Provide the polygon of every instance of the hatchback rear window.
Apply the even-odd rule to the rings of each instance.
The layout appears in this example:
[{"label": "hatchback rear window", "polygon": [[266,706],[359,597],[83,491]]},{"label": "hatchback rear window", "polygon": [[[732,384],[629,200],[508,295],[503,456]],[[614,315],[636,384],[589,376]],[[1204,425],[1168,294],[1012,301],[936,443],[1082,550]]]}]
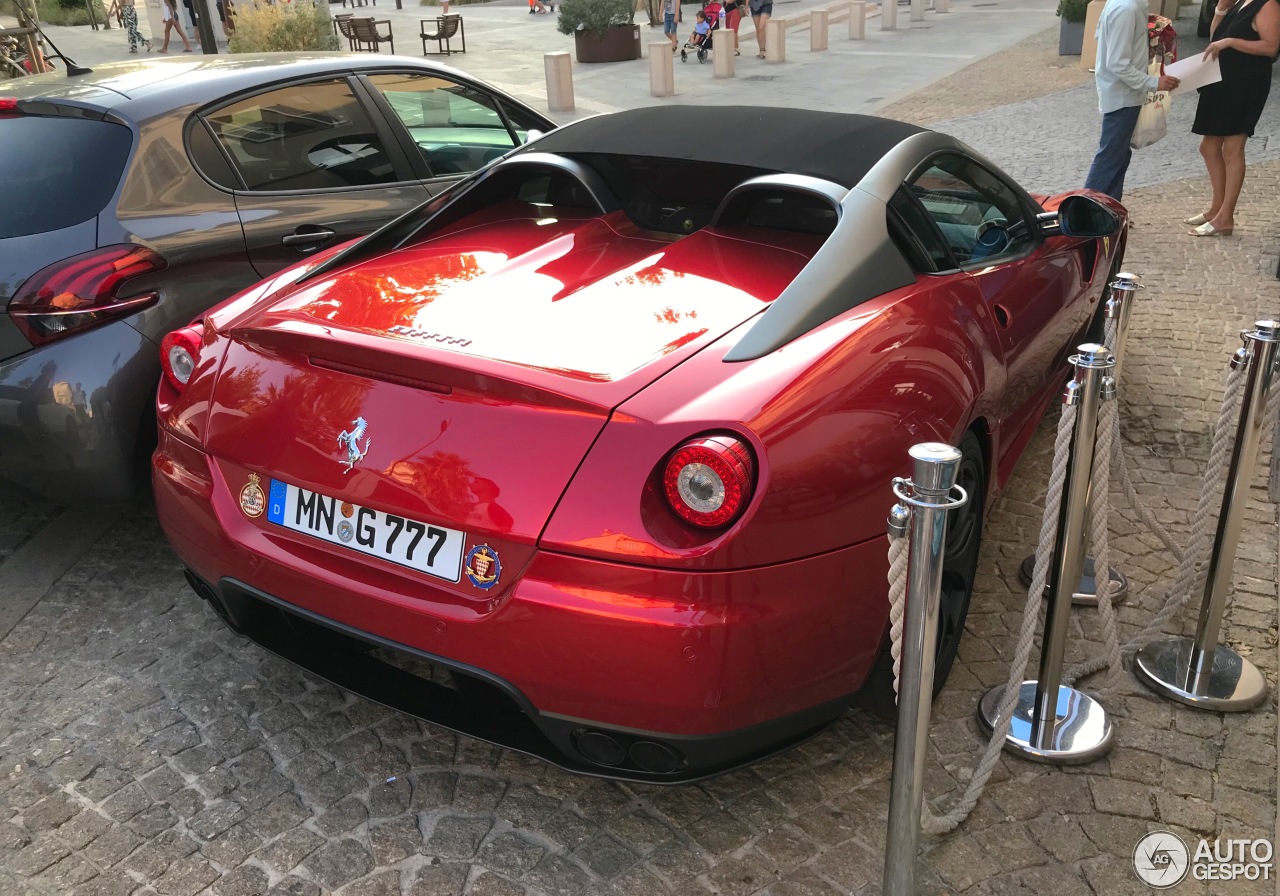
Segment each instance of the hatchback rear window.
[{"label": "hatchback rear window", "polygon": [[132,132],[123,126],[92,120],[36,116],[0,117],[0,183],[5,186],[5,214],[0,216],[0,239],[58,230],[91,219],[102,210],[118,186],[132,145]]}]

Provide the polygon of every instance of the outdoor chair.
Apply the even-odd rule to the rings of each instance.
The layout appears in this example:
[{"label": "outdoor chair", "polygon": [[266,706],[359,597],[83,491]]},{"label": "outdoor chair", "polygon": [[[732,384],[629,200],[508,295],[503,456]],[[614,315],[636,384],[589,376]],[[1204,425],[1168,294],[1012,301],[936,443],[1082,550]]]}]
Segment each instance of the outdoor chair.
[{"label": "outdoor chair", "polygon": [[[423,55],[446,55],[466,52],[465,27],[460,14],[452,14],[438,17],[434,19],[427,19],[421,20],[421,35],[423,46]],[[456,36],[461,38],[461,49],[456,51],[451,48],[450,40]],[[438,49],[434,51],[428,51],[427,42],[433,40],[437,42]],[[435,25],[434,32],[427,30],[430,23]]]},{"label": "outdoor chair", "polygon": [[[388,41],[392,53],[395,53],[391,22],[387,20],[375,20],[371,18],[354,18],[347,20],[350,25],[354,51],[380,52],[380,44]],[[378,29],[380,25],[387,25],[385,35]]]},{"label": "outdoor chair", "polygon": [[352,51],[356,50],[356,40],[350,24],[355,15],[351,13],[333,15],[333,25],[335,33],[347,39],[349,47]]}]

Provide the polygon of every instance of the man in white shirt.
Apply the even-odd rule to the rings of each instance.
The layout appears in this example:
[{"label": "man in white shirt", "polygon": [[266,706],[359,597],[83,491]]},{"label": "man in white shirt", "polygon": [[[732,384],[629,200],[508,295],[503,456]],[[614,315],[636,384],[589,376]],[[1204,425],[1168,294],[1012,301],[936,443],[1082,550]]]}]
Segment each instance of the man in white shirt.
[{"label": "man in white shirt", "polygon": [[1179,83],[1177,79],[1166,75],[1148,75],[1148,0],[1108,0],[1102,11],[1097,28],[1096,83],[1103,120],[1099,146],[1084,186],[1121,200],[1125,176],[1132,154],[1129,142],[1149,91],[1174,89]]}]

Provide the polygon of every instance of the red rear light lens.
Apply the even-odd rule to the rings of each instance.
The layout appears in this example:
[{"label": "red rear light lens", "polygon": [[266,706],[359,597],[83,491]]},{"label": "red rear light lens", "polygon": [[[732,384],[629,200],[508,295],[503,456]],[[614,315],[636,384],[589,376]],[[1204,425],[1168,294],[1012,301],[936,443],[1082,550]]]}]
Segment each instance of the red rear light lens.
[{"label": "red rear light lens", "polygon": [[167,380],[178,392],[182,392],[189,381],[198,362],[203,340],[203,328],[201,324],[194,324],[168,334],[162,339],[161,352],[162,369]]},{"label": "red rear light lens", "polygon": [[15,115],[19,114],[18,102],[17,98],[9,97],[0,97],[0,116],[9,115]]},{"label": "red rear light lens", "polygon": [[679,447],[667,462],[663,477],[665,495],[672,509],[687,522],[703,528],[717,528],[725,526],[735,519],[750,499],[753,490],[754,464],[750,450],[741,440],[728,436],[713,436],[692,440]]},{"label": "red rear light lens", "polygon": [[159,299],[156,291],[128,295],[127,284],[130,279],[166,268],[166,263],[158,254],[142,246],[126,244],[106,247],[77,255],[45,267],[23,283],[9,305],[8,312],[14,322],[34,345],[40,345],[145,308]]}]

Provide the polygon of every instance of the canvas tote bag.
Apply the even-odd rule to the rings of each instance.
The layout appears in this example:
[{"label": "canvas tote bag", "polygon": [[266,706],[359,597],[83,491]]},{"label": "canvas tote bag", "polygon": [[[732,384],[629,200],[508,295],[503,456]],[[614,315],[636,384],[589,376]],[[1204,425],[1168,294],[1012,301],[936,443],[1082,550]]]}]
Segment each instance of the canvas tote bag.
[{"label": "canvas tote bag", "polygon": [[[1153,91],[1148,93],[1146,100],[1139,114],[1136,125],[1129,143],[1133,149],[1141,149],[1151,145],[1167,135],[1167,116],[1170,103],[1169,91]],[[1163,64],[1157,60],[1152,60],[1148,69],[1149,74],[1159,75]]]}]

